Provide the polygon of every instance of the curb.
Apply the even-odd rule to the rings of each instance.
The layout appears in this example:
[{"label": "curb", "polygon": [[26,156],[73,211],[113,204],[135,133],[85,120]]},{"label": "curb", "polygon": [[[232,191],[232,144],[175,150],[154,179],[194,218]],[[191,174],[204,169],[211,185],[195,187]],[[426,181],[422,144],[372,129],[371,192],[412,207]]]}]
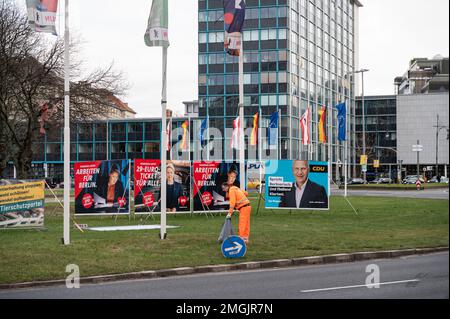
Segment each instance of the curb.
[{"label": "curb", "polygon": [[[80,278],[80,284],[95,284],[128,280],[149,279],[188,275],[195,274],[214,273],[241,270],[243,271],[248,270],[274,268],[284,268],[294,266],[320,265],[379,259],[395,258],[414,255],[421,255],[440,252],[448,252],[450,247],[437,247],[435,248],[425,248],[368,252],[360,252],[345,254],[337,254],[321,256],[316,256],[288,259],[282,259],[254,262],[246,262],[234,264],[227,264],[204,266],[188,267],[184,267],[150,271],[135,272],[129,273],[88,277]],[[32,288],[39,288],[57,286],[65,286],[66,280],[53,280],[49,281],[30,282],[7,284],[0,284],[0,290]]]}]

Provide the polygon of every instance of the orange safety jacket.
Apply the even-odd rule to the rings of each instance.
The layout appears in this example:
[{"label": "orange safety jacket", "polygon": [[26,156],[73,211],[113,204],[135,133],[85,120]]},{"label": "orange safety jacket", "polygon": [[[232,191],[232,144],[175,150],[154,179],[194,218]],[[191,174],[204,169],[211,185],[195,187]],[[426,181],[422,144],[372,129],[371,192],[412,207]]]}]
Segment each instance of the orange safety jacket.
[{"label": "orange safety jacket", "polygon": [[229,190],[229,196],[230,208],[229,212],[232,214],[234,210],[235,209],[240,210],[241,208],[250,204],[250,202],[247,197],[248,196],[248,192],[244,191],[239,188],[235,186],[231,186]]}]

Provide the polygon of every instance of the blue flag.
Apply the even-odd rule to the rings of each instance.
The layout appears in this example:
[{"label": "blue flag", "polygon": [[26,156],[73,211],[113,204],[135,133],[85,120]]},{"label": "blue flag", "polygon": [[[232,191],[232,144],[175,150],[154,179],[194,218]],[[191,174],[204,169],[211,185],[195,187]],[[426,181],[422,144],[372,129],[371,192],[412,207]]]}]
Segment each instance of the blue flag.
[{"label": "blue flag", "polygon": [[275,145],[277,144],[278,136],[279,118],[279,114],[277,110],[276,112],[272,113],[270,117],[270,121],[268,129],[268,144],[271,145]]},{"label": "blue flag", "polygon": [[245,13],[246,5],[245,0],[223,0],[224,12],[224,16],[225,38],[225,48],[230,55],[238,56],[240,55],[242,40],[242,32],[245,19]]},{"label": "blue flag", "polygon": [[338,140],[341,141],[346,141],[346,117],[347,113],[346,108],[346,103],[342,103],[337,105],[336,106],[336,107],[338,111]]},{"label": "blue flag", "polygon": [[205,140],[205,133],[207,126],[207,119],[204,119],[201,123],[199,139],[200,139],[201,144],[203,144]]}]

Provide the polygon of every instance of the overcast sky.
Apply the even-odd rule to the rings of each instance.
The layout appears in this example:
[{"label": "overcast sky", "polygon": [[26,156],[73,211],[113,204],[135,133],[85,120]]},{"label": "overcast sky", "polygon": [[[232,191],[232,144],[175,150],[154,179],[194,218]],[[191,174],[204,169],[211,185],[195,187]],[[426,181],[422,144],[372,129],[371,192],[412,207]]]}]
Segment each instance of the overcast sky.
[{"label": "overcast sky", "polygon": [[[122,70],[131,85],[131,89],[123,100],[138,112],[138,117],[147,117],[160,116],[161,82],[161,48],[146,47],[143,40],[152,0],[70,0],[71,32],[79,34],[84,41],[82,52],[89,68],[108,65],[113,61],[117,70]],[[365,95],[394,94],[393,79],[406,71],[411,57],[432,57],[438,54],[449,57],[449,0],[361,0],[364,6],[360,11],[360,67],[370,69],[365,76]],[[197,99],[197,30],[197,15],[198,5],[196,0],[169,0],[169,36],[171,44],[169,49],[168,68],[168,105],[176,111],[183,112],[182,102]],[[63,37],[63,25],[59,32]],[[20,0],[24,6],[25,0]]]}]

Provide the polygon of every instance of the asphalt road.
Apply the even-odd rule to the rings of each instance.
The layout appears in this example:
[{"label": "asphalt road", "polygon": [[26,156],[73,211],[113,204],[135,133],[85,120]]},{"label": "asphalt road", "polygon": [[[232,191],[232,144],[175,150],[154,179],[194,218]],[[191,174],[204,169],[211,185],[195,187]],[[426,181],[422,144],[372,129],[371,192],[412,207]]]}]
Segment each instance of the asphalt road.
[{"label": "asphalt road", "polygon": [[[132,298],[171,299],[331,299],[379,299],[402,298],[408,299],[423,298],[449,298],[449,254],[447,252],[429,255],[404,257],[396,259],[373,260],[361,262],[315,266],[209,274],[165,278],[91,285],[83,285],[78,289],[68,289],[64,287],[0,291],[0,299],[53,298],[57,299],[84,298]],[[379,268],[380,288],[366,286],[367,277],[375,274],[373,266],[368,270],[368,265],[375,265]]]}]

